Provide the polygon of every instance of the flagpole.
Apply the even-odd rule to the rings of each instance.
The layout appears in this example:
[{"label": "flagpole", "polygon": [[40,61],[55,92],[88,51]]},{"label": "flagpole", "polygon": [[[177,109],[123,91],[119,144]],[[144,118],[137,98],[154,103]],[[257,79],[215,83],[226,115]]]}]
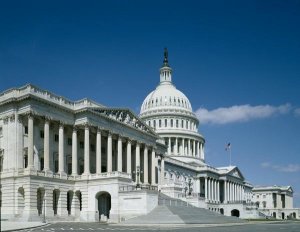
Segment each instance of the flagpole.
[{"label": "flagpole", "polygon": [[231,166],[231,146],[229,147],[230,159],[230,168]]}]

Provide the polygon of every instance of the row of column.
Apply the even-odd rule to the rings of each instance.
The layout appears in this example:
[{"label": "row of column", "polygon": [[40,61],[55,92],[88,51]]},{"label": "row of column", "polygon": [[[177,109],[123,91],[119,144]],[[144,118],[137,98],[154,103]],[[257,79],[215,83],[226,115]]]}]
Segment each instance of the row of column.
[{"label": "row of column", "polygon": [[219,202],[220,200],[220,181],[215,179],[206,177],[205,180],[205,194],[206,200],[211,201]]},{"label": "row of column", "polygon": [[175,155],[179,154],[182,155],[187,155],[197,157],[204,159],[204,150],[203,143],[200,142],[196,140],[189,139],[183,138],[179,138],[175,137],[174,140],[173,148],[173,152],[171,147],[172,143],[171,143],[173,138],[169,137],[168,138],[168,154],[172,154],[172,152]]},{"label": "row of column", "polygon": [[[225,182],[224,180],[224,202],[232,202],[243,201],[244,187],[243,185],[230,181],[226,180]],[[216,179],[208,177],[205,177],[205,194],[206,200],[211,201],[219,202],[221,200],[220,197],[220,181]],[[199,181],[200,183],[200,178]],[[201,189],[200,192],[201,194]]]},{"label": "row of column", "polygon": [[[83,175],[90,175],[90,127],[87,125],[85,125],[84,130],[84,170]],[[60,123],[59,127],[58,164],[58,173],[62,174],[66,174],[64,168],[64,125]],[[28,117],[28,168],[34,168],[33,155],[33,149],[34,145],[33,136],[33,118],[30,114]],[[49,136],[49,125],[50,121],[47,119],[45,119],[44,130],[44,171],[50,171]],[[72,175],[78,175],[78,163],[77,140],[77,130],[74,126],[72,134]],[[96,173],[101,174],[101,131],[98,127],[96,137]],[[112,133],[108,132],[107,143],[107,172],[112,172]],[[122,138],[120,135],[118,138],[117,151],[117,171],[122,172]],[[144,183],[149,183],[148,176],[148,147],[144,145],[144,168],[143,166],[144,174]],[[155,184],[155,167],[158,167],[157,159],[155,156],[155,151],[152,147],[151,156],[151,161],[152,165],[151,176],[152,184]],[[131,147],[132,145],[131,140],[127,139],[127,173],[132,174],[131,161]],[[138,141],[136,144],[136,167],[140,167],[140,144]]]},{"label": "row of column", "polygon": [[225,181],[224,184],[224,198],[225,202],[232,202],[239,201],[243,201],[243,195],[244,189],[243,185],[233,182],[229,181]]}]

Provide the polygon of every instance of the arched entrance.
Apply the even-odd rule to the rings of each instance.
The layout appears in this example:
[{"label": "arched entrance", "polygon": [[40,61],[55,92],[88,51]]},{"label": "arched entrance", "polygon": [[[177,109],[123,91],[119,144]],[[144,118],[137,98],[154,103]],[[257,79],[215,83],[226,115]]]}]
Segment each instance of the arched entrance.
[{"label": "arched entrance", "polygon": [[43,211],[44,197],[45,192],[43,188],[38,188],[37,191],[37,205],[38,215],[42,215]]},{"label": "arched entrance", "polygon": [[296,213],[294,211],[292,214],[293,219],[296,219]]},{"label": "arched entrance", "polygon": [[20,187],[18,190],[18,199],[17,197],[18,205],[18,214],[20,214],[20,216],[23,212],[25,204],[25,192],[23,187]]},{"label": "arched entrance", "polygon": [[285,219],[285,213],[283,211],[281,217],[282,215],[282,219]]},{"label": "arched entrance", "polygon": [[224,209],[222,207],[220,210],[220,214],[224,215]]},{"label": "arched entrance", "polygon": [[101,192],[96,195],[96,198],[98,202],[99,222],[100,220],[104,221],[109,218],[111,206],[111,195],[107,192]]},{"label": "arched entrance", "polygon": [[72,206],[73,196],[73,194],[74,196],[73,191],[71,191],[71,190],[67,192],[67,207],[68,215],[71,215]]},{"label": "arched entrance", "polygon": [[240,214],[239,210],[235,209],[234,208],[231,212],[231,216],[239,217],[240,215]]},{"label": "arched entrance", "polygon": [[273,218],[276,218],[276,212],[273,212]]},{"label": "arched entrance", "polygon": [[54,190],[53,191],[53,207],[54,215],[57,215],[58,204],[60,193],[61,192],[57,189],[56,189]]}]

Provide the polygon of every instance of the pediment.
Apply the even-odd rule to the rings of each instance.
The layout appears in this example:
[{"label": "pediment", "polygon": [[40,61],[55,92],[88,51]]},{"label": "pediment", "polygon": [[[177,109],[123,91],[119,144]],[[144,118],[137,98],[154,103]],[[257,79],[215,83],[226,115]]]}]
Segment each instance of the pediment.
[{"label": "pediment", "polygon": [[244,178],[242,174],[238,168],[237,167],[235,168],[228,173],[228,175],[230,175],[237,178],[244,180]]},{"label": "pediment", "polygon": [[118,121],[142,131],[150,134],[156,136],[155,132],[130,110],[129,109],[111,108],[92,108],[93,111],[103,115],[107,117],[116,121]]}]

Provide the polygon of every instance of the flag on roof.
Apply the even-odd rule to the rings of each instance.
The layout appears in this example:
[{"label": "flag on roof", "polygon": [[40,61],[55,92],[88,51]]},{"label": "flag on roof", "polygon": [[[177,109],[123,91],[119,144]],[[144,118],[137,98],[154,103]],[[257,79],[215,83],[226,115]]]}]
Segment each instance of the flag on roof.
[{"label": "flag on roof", "polygon": [[228,143],[225,147],[226,152],[227,151],[231,149],[231,143]]}]

